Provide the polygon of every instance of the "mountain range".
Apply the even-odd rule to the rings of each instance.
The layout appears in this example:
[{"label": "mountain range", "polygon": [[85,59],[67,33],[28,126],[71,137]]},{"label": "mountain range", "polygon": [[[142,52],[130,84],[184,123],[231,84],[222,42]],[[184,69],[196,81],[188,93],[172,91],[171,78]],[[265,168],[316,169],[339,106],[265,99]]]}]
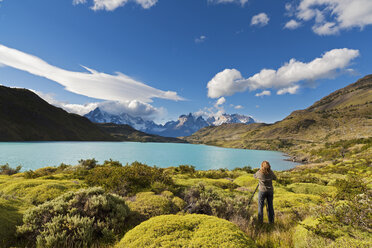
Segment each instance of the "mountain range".
[{"label": "mountain range", "polygon": [[[202,117],[191,114],[180,116],[177,121],[171,121],[161,125],[135,117],[123,114],[118,116],[108,114],[98,108],[88,114],[94,121],[103,123],[107,122],[130,123],[130,125],[120,124],[96,124],[81,116],[69,113],[60,108],[51,105],[30,90],[0,86],[0,141],[62,141],[66,140],[77,141],[126,141],[183,142],[198,143],[228,147],[252,149],[280,150],[294,154],[305,153],[323,144],[337,141],[372,137],[372,75],[368,75],[354,83],[336,91],[316,102],[306,109],[294,111],[287,117],[273,124],[257,123],[250,117],[224,114],[217,118],[210,118],[206,120]],[[180,139],[161,137],[155,134],[177,137],[191,135]],[[148,134],[133,128],[141,129],[152,134]]]},{"label": "mountain range", "polygon": [[188,136],[205,127],[210,126],[216,126],[228,123],[241,123],[245,124],[254,123],[255,121],[252,117],[236,114],[223,114],[217,117],[212,117],[205,119],[201,116],[197,116],[193,114],[182,115],[175,121],[169,121],[163,125],[150,121],[144,120],[140,117],[134,117],[126,113],[118,114],[111,114],[97,107],[97,108],[93,110],[84,116],[95,123],[105,123],[124,124],[129,125],[137,130],[152,134],[168,137],[175,137]]}]

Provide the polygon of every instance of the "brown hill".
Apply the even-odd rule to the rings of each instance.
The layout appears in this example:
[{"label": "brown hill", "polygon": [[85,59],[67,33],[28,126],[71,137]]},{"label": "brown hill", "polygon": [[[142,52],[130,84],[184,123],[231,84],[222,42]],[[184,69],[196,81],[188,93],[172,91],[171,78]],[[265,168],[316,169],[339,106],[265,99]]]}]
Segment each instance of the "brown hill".
[{"label": "brown hill", "polygon": [[308,145],[315,146],[322,143],[361,138],[372,137],[372,75],[368,75],[354,83],[334,92],[318,101],[308,108],[304,110],[295,111],[281,121],[271,124],[229,125],[229,124],[216,127],[203,128],[194,134],[184,139],[192,143],[201,143],[220,146],[229,147],[253,149],[264,149],[273,150],[294,151],[300,149],[304,150]]}]

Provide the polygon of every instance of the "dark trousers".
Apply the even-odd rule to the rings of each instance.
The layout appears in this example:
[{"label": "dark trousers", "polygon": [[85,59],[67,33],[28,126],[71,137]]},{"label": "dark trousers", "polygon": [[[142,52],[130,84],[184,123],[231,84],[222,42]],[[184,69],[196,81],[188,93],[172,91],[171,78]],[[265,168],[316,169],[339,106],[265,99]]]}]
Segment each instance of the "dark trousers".
[{"label": "dark trousers", "polygon": [[263,211],[265,199],[267,200],[267,208],[268,218],[270,223],[274,223],[274,217],[273,198],[273,192],[265,191],[267,192],[260,192],[259,190],[258,197],[258,218],[259,222],[263,222]]}]

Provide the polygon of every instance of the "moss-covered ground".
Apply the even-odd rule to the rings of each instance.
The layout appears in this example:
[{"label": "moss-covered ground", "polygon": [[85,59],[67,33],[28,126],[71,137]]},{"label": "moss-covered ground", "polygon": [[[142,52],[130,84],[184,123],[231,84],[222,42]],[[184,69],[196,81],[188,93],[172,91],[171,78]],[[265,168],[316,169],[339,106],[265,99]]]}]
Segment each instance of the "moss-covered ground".
[{"label": "moss-covered ground", "polygon": [[[257,223],[257,193],[253,198],[251,205],[246,204],[257,186],[257,180],[253,178],[254,169],[244,168],[230,171],[226,170],[198,171],[190,166],[182,166],[163,169],[154,168],[143,174],[139,173],[145,168],[141,165],[123,166],[119,163],[83,167],[62,165],[55,169],[45,169],[40,171],[19,173],[12,175],[0,175],[0,247],[22,247],[22,241],[16,234],[16,226],[22,225],[22,215],[29,209],[56,198],[66,192],[94,186],[101,186],[108,192],[121,195],[127,203],[132,214],[127,227],[111,246],[121,247],[140,247],[136,244],[149,244],[149,247],[161,247],[159,236],[163,236],[169,247],[174,243],[179,247],[217,247],[214,242],[219,242],[227,247],[229,242],[240,245],[245,243],[259,247],[370,247],[372,240],[372,215],[371,211],[372,171],[372,153],[371,146],[364,148],[365,144],[352,144],[345,152],[344,156],[324,162],[302,165],[288,171],[277,171],[278,180],[274,184],[275,225],[268,224],[266,215],[263,224]],[[117,181],[109,181],[110,177],[99,174],[102,169],[95,171],[95,167],[110,166],[116,171],[123,167],[122,175],[133,179],[132,184],[126,184],[127,180]],[[323,151],[317,150],[318,156],[326,154],[329,149],[338,149],[329,144]],[[133,187],[133,181],[138,180],[142,182],[148,182],[140,187]],[[171,238],[179,233],[185,240],[176,241]],[[209,219],[196,214],[214,215],[213,219]],[[226,237],[219,231],[225,230]],[[201,225],[203,229],[193,230]],[[117,187],[111,187],[110,182]],[[135,168],[142,168],[138,172]],[[105,170],[106,175],[111,175]]]}]

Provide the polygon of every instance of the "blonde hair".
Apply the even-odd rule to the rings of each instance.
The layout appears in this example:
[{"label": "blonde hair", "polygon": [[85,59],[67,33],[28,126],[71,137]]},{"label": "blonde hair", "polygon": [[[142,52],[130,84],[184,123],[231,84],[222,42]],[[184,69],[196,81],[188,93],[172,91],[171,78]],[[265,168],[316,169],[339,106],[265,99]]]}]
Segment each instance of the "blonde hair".
[{"label": "blonde hair", "polygon": [[269,174],[271,170],[271,167],[269,162],[267,161],[263,161],[261,164],[260,172],[264,174]]}]

